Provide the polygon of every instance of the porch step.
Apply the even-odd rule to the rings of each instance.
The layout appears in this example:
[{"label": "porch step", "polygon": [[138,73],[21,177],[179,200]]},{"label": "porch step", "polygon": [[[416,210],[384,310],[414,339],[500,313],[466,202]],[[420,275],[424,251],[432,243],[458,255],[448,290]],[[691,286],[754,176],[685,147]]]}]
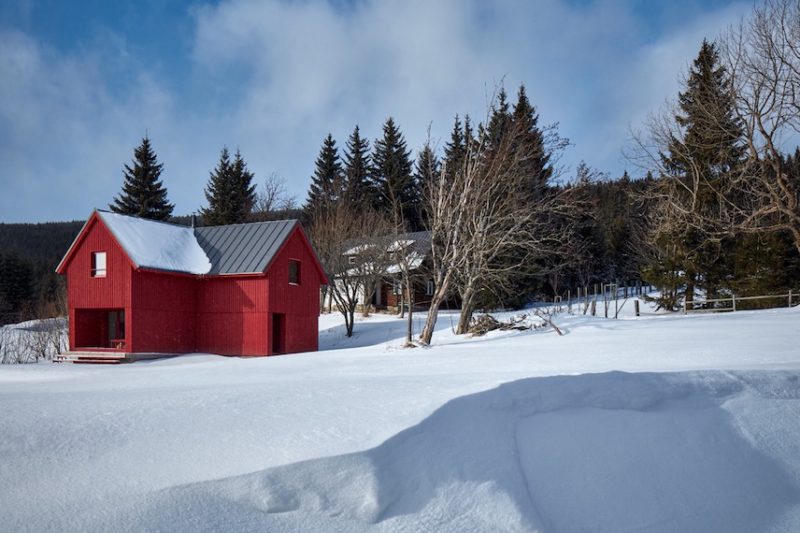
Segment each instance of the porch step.
[{"label": "porch step", "polygon": [[117,364],[129,361],[128,354],[116,352],[95,352],[76,351],[72,352],[66,352],[56,356],[53,359],[54,362],[64,363],[87,364]]},{"label": "porch step", "polygon": [[116,365],[127,361],[123,359],[93,358],[88,358],[83,357],[72,360],[72,364],[95,364]]}]

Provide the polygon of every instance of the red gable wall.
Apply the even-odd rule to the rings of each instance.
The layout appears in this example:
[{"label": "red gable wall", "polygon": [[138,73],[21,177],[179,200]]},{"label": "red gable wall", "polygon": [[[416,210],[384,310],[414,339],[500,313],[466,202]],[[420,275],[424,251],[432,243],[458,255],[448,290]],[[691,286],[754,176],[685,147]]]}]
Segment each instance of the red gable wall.
[{"label": "red gable wall", "polygon": [[[70,328],[70,350],[81,344],[81,339],[76,337],[76,332],[85,331],[92,326],[86,323],[91,317],[78,314],[76,318],[76,309],[125,309],[126,347],[130,346],[133,326],[131,319],[131,282],[133,266],[126,254],[103,224],[94,216],[90,220],[81,240],[77,243],[67,269],[67,282]],[[102,251],[107,252],[107,274],[105,278],[91,277],[91,253]]]},{"label": "red gable wall", "polygon": [[[318,349],[318,330],[320,274],[316,266],[316,261],[304,236],[298,226],[293,232],[282,249],[272,262],[267,271],[270,288],[269,306],[271,313],[283,313],[285,317],[285,352],[314,351]],[[300,285],[289,284],[289,263],[292,259],[300,261]],[[269,327],[272,332],[272,314]]]}]

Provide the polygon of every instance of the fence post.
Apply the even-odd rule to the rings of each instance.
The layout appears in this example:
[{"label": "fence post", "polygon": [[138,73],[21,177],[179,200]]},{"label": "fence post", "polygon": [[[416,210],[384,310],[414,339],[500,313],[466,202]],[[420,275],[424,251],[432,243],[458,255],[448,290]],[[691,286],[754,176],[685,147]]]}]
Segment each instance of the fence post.
[{"label": "fence post", "polygon": [[683,305],[683,314],[686,315],[687,313],[687,304],[685,299],[684,298]]},{"label": "fence post", "polygon": [[735,313],[736,309],[736,305],[735,294],[732,294],[732,309]]},{"label": "fence post", "polygon": [[640,316],[639,301],[640,300],[636,299],[634,300],[635,316],[639,317]]},{"label": "fence post", "polygon": [[592,316],[596,316],[596,298],[591,301],[591,314]]},{"label": "fence post", "polygon": [[788,302],[790,309],[792,306],[792,290],[789,290],[788,297]]}]

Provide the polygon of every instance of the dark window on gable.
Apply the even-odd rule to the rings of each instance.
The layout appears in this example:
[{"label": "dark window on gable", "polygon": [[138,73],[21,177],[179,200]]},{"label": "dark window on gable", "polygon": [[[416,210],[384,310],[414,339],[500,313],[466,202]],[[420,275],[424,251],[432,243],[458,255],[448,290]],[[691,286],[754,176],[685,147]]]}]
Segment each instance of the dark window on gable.
[{"label": "dark window on gable", "polygon": [[91,257],[91,277],[106,277],[107,273],[107,259],[106,252],[92,252]]},{"label": "dark window on gable", "polygon": [[301,269],[300,261],[294,260],[289,260],[289,283],[291,284],[300,285],[300,267]]}]

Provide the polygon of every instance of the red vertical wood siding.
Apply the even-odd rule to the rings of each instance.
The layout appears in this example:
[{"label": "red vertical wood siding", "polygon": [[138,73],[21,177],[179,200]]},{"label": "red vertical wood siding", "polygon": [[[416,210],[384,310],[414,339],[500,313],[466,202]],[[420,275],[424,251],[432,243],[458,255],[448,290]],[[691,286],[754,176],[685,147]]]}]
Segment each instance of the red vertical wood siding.
[{"label": "red vertical wood siding", "polygon": [[132,277],[132,321],[137,325],[132,338],[131,351],[142,352],[158,352],[175,353],[190,352],[196,349],[196,331],[197,281],[193,276],[177,274],[145,271],[134,271]]},{"label": "red vertical wood siding", "polygon": [[220,276],[200,279],[197,297],[197,342],[198,350],[227,355],[268,355],[269,338],[268,331],[268,286],[266,276]]},{"label": "red vertical wood siding", "polygon": [[[269,309],[270,313],[281,313],[285,315],[285,353],[318,350],[318,327],[320,275],[314,264],[315,259],[305,242],[299,228],[296,228],[287,241],[283,248],[274,259],[267,272],[270,290]],[[300,284],[289,284],[289,260],[300,260]],[[267,330],[272,331],[271,314]],[[270,352],[273,346],[269,343]]]},{"label": "red vertical wood siding", "polygon": [[[75,327],[76,309],[125,309],[126,350],[131,346],[131,336],[134,328],[131,318],[131,287],[132,265],[127,256],[111,234],[95,216],[86,229],[83,239],[79,242],[67,270],[67,283],[70,326],[70,350],[81,348],[76,343]],[[91,253],[101,251],[107,253],[107,277],[91,277]]]}]

